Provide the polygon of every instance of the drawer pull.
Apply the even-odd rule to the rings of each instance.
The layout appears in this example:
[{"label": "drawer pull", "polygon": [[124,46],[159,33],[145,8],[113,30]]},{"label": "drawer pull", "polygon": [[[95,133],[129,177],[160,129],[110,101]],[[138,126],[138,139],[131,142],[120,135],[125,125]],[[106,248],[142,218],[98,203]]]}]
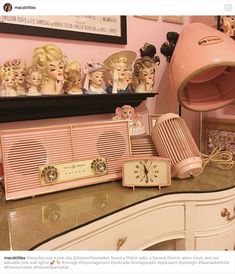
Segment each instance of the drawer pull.
[{"label": "drawer pull", "polygon": [[[232,214],[226,209],[228,208],[224,208],[221,212],[221,216],[223,217],[227,217],[227,221],[228,219],[229,221],[235,219],[235,213],[231,218],[230,214]],[[235,212],[235,209],[234,210]]]},{"label": "drawer pull", "polygon": [[116,250],[120,250],[120,249],[125,242],[126,242],[127,238],[128,237],[123,237],[119,239],[118,238],[117,246]]}]

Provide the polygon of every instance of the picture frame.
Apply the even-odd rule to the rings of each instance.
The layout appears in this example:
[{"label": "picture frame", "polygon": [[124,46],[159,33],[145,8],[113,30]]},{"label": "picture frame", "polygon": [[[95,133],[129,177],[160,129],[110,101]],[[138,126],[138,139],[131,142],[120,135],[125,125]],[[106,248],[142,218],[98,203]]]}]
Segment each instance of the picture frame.
[{"label": "picture frame", "polygon": [[202,119],[202,126],[201,147],[201,151],[206,154],[210,154],[215,147],[221,147],[222,150],[228,150],[232,151],[234,160],[235,158],[235,119],[213,118],[209,118],[207,117]]},{"label": "picture frame", "polygon": [[[235,25],[234,27],[235,16],[217,16],[217,29],[227,34],[233,39],[235,39]],[[226,26],[223,22],[227,17],[227,19],[229,18],[233,18],[233,20],[232,22],[231,20],[231,26],[229,21],[227,21]],[[229,27],[230,25],[230,29]],[[233,22],[233,24],[232,23]]]},{"label": "picture frame", "polygon": [[127,44],[127,31],[126,16],[35,16],[0,16],[0,33],[6,33],[46,37],[66,39],[108,43],[119,44]]},{"label": "picture frame", "polygon": [[149,132],[151,132],[151,131],[154,126],[156,122],[162,114],[151,114],[153,115],[148,115],[148,124]]},{"label": "picture frame", "polygon": [[145,19],[154,21],[158,21],[159,17],[160,16],[147,16],[143,15],[141,16],[134,16],[137,18]]},{"label": "picture frame", "polygon": [[180,24],[183,24],[184,22],[184,16],[162,16],[162,21],[165,22]]}]

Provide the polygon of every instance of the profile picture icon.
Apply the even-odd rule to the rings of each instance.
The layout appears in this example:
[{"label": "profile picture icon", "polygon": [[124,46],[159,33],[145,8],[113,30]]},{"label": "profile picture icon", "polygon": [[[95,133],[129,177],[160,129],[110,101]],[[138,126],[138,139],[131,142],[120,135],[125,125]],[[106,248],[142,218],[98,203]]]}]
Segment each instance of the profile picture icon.
[{"label": "profile picture icon", "polygon": [[10,12],[12,9],[12,4],[8,3],[5,3],[3,6],[4,11],[6,12]]}]

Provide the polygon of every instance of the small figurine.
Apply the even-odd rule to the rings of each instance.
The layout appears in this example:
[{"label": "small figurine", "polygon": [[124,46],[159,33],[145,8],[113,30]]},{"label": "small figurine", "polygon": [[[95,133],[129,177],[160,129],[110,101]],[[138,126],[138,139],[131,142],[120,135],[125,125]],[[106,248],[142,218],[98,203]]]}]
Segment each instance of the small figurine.
[{"label": "small figurine", "polygon": [[134,65],[134,88],[135,92],[139,93],[152,92],[153,92],[155,80],[155,65],[154,60],[147,56],[137,59]]},{"label": "small figurine", "polygon": [[107,90],[107,93],[127,93],[131,92],[129,86],[126,81],[126,71],[130,69],[132,64],[136,57],[136,53],[131,51],[122,51],[115,53],[108,57],[104,62],[104,64],[107,69],[108,70],[112,80],[108,83],[106,90]]},{"label": "small figurine", "polygon": [[128,70],[127,72],[126,70],[126,81],[127,87],[132,93],[133,89],[133,75],[132,71]]},{"label": "small figurine", "polygon": [[42,74],[39,70],[32,67],[30,69],[29,67],[28,75],[26,77],[26,86],[28,87],[27,90],[27,96],[39,96],[41,95],[40,91],[40,87],[42,80]]},{"label": "small figurine", "polygon": [[222,29],[224,33],[229,35],[230,36],[235,36],[235,16],[224,16],[222,19]]},{"label": "small figurine", "polygon": [[137,113],[133,107],[129,105],[125,105],[121,107],[117,107],[115,111],[116,116],[113,117],[113,120],[127,120],[129,121],[129,125],[130,135],[135,135],[144,134],[145,132],[145,128],[143,124],[142,123],[142,119],[141,115]]},{"label": "small figurine", "polygon": [[64,89],[65,93],[73,95],[79,94],[83,94],[83,91],[81,85],[81,67],[79,63],[75,61],[69,61],[65,67],[64,74],[65,78]]},{"label": "small figurine", "polygon": [[15,78],[13,69],[9,67],[10,68],[1,68],[0,72],[1,86],[0,96],[3,97],[13,97],[17,96],[17,94],[15,82]]},{"label": "small figurine", "polygon": [[160,64],[160,60],[159,56],[156,55],[156,47],[153,45],[146,42],[142,48],[140,50],[140,54],[141,58],[140,58],[135,61],[134,68],[134,91],[138,93],[153,92],[154,88],[155,80],[155,71],[156,67]]},{"label": "small figurine", "polygon": [[15,80],[17,93],[18,96],[22,96],[26,95],[26,84],[25,80],[27,71],[27,68],[26,63],[20,63],[22,64],[18,67],[14,69]]},{"label": "small figurine", "polygon": [[103,94],[107,93],[104,88],[105,84],[104,83],[104,73],[105,69],[102,63],[91,61],[93,62],[88,62],[86,67],[84,70],[85,78],[83,87],[85,91],[85,94]]},{"label": "small figurine", "polygon": [[63,93],[62,89],[64,84],[64,69],[66,61],[66,57],[59,48],[52,44],[46,44],[46,45],[34,49],[33,58],[33,66],[38,69],[42,71],[43,75],[42,79],[41,92],[44,95],[58,95]]},{"label": "small figurine", "polygon": [[19,59],[11,59],[4,63],[4,67],[8,68],[9,67],[13,69],[15,78],[15,82],[17,94],[18,96],[22,96],[26,95],[26,81],[25,83],[26,74],[28,69],[27,64],[24,60],[17,58]]}]

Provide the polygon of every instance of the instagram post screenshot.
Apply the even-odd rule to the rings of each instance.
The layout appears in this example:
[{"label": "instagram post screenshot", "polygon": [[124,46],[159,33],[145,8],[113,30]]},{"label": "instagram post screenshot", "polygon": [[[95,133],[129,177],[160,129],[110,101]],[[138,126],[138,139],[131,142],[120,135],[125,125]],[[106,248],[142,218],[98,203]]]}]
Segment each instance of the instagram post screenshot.
[{"label": "instagram post screenshot", "polygon": [[235,263],[235,0],[76,0],[0,0],[0,274],[43,274],[47,273],[70,274],[234,274]]}]

